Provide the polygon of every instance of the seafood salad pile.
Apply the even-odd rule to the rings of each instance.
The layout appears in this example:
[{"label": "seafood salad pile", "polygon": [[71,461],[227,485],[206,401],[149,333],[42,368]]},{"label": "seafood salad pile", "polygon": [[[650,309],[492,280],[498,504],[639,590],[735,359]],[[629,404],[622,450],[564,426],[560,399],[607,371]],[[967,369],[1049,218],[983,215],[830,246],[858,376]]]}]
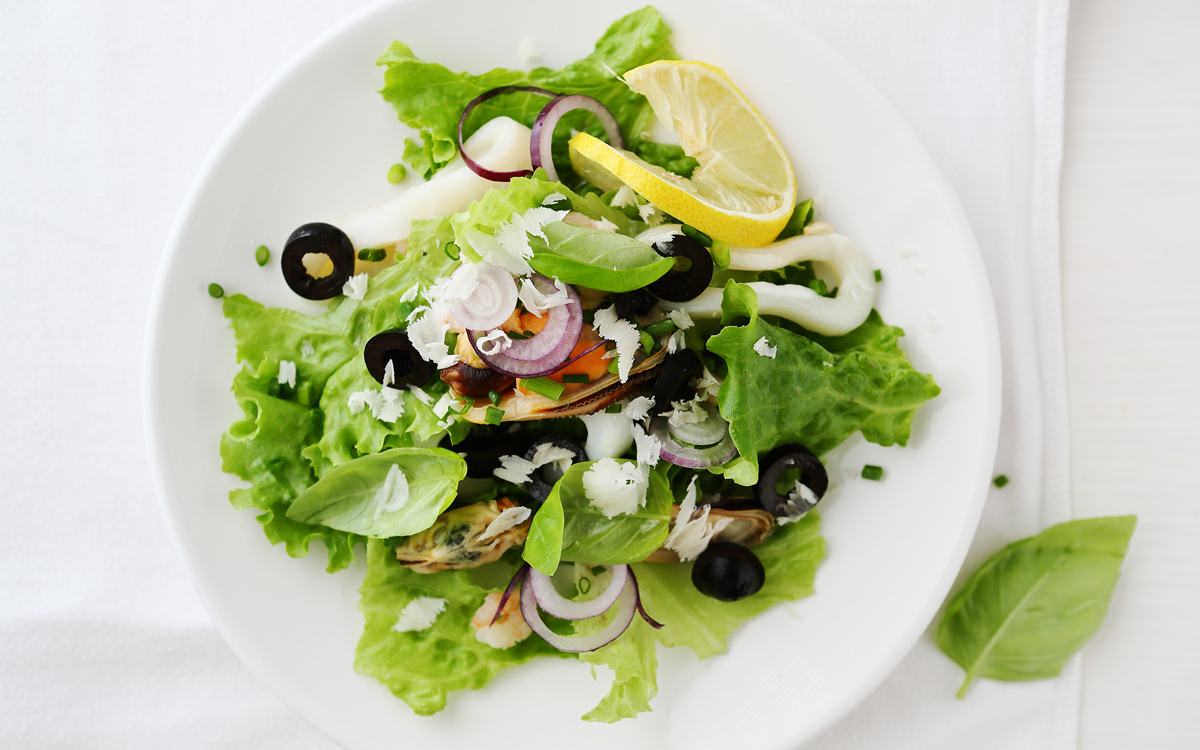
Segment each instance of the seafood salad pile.
[{"label": "seafood salad pile", "polygon": [[[354,663],[423,715],[442,710],[451,691],[482,687],[499,671],[542,655],[573,658],[613,669],[613,688],[584,719],[609,723],[648,711],[655,692],[656,645],[691,647],[701,658],[722,652],[737,625],[779,602],[809,595],[824,549],[816,509],[830,486],[821,457],[856,432],[881,445],[906,444],[915,409],[939,392],[932,378],[915,370],[897,344],[903,332],[884,323],[873,307],[880,275],[857,247],[798,197],[792,163],[767,123],[721,69],[677,59],[665,21],[649,6],[614,22],[590,55],[564,68],[455,74],[396,41],[378,61],[386,69],[383,95],[417,134],[405,143],[405,161],[423,180],[383,204],[296,228],[278,258],[283,281],[303,299],[330,301],[321,316],[267,307],[235,293],[222,302],[242,364],[232,388],[244,414],[221,439],[223,469],[251,483],[230,493],[235,508],[255,508],[267,538],[301,557],[317,539],[327,548],[330,573],[347,568],[365,544],[366,568],[360,607],[366,621]],[[679,144],[655,143],[646,133],[654,116]]]}]

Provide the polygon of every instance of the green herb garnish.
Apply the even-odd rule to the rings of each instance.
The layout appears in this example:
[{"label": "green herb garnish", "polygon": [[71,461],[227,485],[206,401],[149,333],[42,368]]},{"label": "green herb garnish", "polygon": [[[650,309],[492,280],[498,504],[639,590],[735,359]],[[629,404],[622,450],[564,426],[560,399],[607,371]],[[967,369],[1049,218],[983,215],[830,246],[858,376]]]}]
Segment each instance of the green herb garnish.
[{"label": "green herb garnish", "polygon": [[400,163],[396,163],[391,166],[387,174],[387,178],[390,183],[396,184],[406,179],[407,171],[404,165]]},{"label": "green herb garnish", "polygon": [[493,406],[488,406],[485,412],[484,420],[487,424],[496,425],[501,424],[504,415],[504,411]]},{"label": "green herb garnish", "polygon": [[520,382],[521,387],[551,400],[557,401],[562,395],[565,389],[564,385],[555,381],[545,377],[530,379],[522,379]]},{"label": "green herb garnish", "polygon": [[224,296],[224,290],[220,285],[215,283],[211,283],[208,287],[208,292],[211,297],[216,298],[220,298]]},{"label": "green herb garnish", "polygon": [[268,263],[270,256],[270,250],[264,245],[259,245],[255,251],[255,258],[256,262],[260,267],[264,266]]},{"label": "green herb garnish", "polygon": [[994,477],[993,482],[994,486],[998,488],[1002,488],[1008,484],[1009,480],[1007,476],[1003,474]]},{"label": "green herb garnish", "polygon": [[562,376],[563,383],[586,384],[590,383],[590,377],[585,373],[567,373]]},{"label": "green herb garnish", "polygon": [[861,474],[862,478],[875,481],[881,480],[883,476],[883,468],[875,465],[864,465]]}]

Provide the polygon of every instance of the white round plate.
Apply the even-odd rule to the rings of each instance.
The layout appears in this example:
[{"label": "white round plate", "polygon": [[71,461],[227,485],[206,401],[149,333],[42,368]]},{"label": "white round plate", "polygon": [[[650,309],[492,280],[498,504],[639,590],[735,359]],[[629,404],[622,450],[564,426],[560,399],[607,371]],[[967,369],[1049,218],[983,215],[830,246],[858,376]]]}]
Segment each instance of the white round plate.
[{"label": "white round plate", "polygon": [[[405,40],[419,56],[461,71],[520,66],[518,43],[529,36],[555,68],[586,54],[610,22],[642,4],[628,0],[568,9],[528,0],[449,2],[413,0],[372,6],[324,34],[273,77],[243,110],[216,145],[183,204],[164,254],[150,317],[145,375],[148,446],[168,522],[219,629],[243,661],[296,711],[350,750],[387,747],[448,748],[793,748],[837,722],[884,680],[927,627],[954,580],[978,521],[993,462],[999,423],[999,347],[991,298],[978,248],[956,197],[905,121],[865,78],[809,32],[755,5],[679,0],[659,3],[681,56],[722,66],[773,125],[795,163],[801,195],[826,194],[824,217],[857,242],[884,275],[878,306],[887,321],[906,329],[905,348],[918,369],[934,374],[944,393],[919,411],[908,448],[883,448],[853,437],[829,457],[833,490],[822,506],[829,556],[816,574],[816,595],[751,620],[733,636],[728,653],[700,662],[686,649],[660,649],[659,691],[650,714],[608,726],[579,720],[607,691],[607,674],[594,682],[582,663],[548,658],[505,672],[483,690],[453,693],[445,712],[419,718],[382,686],[353,670],[354,648],[363,623],[356,607],[363,566],[328,576],[319,543],[308,558],[293,559],[267,542],[251,512],[234,511],[225,495],[238,481],[220,472],[218,437],[239,413],[228,387],[236,370],[233,338],[206,287],[212,281],[266,303],[320,312],[289,292],[274,260],[265,269],[255,265],[253,249],[261,243],[278,252],[293,227],[385,200],[419,179],[392,186],[383,177],[399,157],[406,131],[379,95],[383,73],[373,63],[393,39]],[[881,483],[858,478],[864,462],[886,467]],[[898,245],[916,247],[919,256],[900,257]]]}]

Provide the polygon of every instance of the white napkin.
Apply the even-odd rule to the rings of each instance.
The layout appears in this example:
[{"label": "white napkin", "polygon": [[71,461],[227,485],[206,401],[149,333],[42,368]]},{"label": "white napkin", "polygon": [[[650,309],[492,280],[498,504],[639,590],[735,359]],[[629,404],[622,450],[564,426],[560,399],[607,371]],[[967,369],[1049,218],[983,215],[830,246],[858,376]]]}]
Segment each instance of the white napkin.
[{"label": "white napkin", "polygon": [[[292,53],[362,4],[357,0],[310,4],[218,0],[203,6],[118,0],[108,3],[19,3],[6,8],[0,39],[0,238],[7,282],[0,296],[0,467],[5,515],[0,524],[0,746],[13,748],[333,750],[335,746],[283,705],[238,662],[211,625],[165,532],[151,489],[139,421],[141,340],[148,294],[168,226],[203,158],[227,123],[258,86]],[[968,569],[1004,544],[1069,516],[1068,460],[1059,291],[1057,209],[1066,0],[772,1],[772,6],[808,25],[866,72],[908,116],[960,193],[983,248],[996,296],[1004,350],[1005,410],[997,469],[1013,481],[990,498]],[[964,702],[953,697],[962,673],[925,638],[887,682],[857,710],[810,747],[826,750],[969,747],[984,750],[1062,750],[1076,746],[1078,665],[1058,680],[1024,684],[977,682]]]}]

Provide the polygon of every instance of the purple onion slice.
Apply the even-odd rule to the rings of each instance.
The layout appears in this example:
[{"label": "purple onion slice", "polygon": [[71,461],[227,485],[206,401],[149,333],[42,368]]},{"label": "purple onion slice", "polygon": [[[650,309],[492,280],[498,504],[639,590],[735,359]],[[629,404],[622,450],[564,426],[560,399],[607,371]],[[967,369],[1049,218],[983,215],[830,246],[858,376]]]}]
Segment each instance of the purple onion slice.
[{"label": "purple onion slice", "polygon": [[538,115],[532,128],[530,146],[531,162],[535,169],[540,167],[545,169],[549,180],[557,182],[558,178],[551,156],[551,148],[555,127],[563,115],[575,109],[584,109],[596,115],[604,128],[609,142],[614,148],[623,149],[624,143],[620,128],[614,115],[599,101],[591,97],[583,95],[559,95],[552,99]]},{"label": "purple onion slice", "polygon": [[[579,298],[573,287],[567,285],[569,303],[552,308],[546,312],[547,322],[541,331],[531,338],[513,341],[508,348],[491,353],[484,353],[477,340],[491,332],[467,330],[468,339],[480,359],[497,372],[511,377],[526,378],[542,377],[554,373],[562,367],[578,343],[583,327],[582,309]],[[557,291],[552,281],[543,275],[534,273],[532,277],[534,285],[544,294],[551,294]]]},{"label": "purple onion slice", "polygon": [[[663,625],[649,616],[644,608],[643,604],[640,597],[640,587],[637,605],[637,612],[642,617],[645,622],[655,629],[661,629]],[[633,569],[630,567],[629,574],[636,587],[637,585],[637,580]]]},{"label": "purple onion slice", "polygon": [[721,416],[717,407],[702,403],[701,407],[707,415],[706,420],[696,423],[673,425],[668,422],[668,432],[673,439],[697,446],[708,446],[716,444],[728,434],[728,422]]},{"label": "purple onion slice", "polygon": [[624,585],[620,591],[616,615],[613,620],[603,631],[587,636],[564,636],[556,634],[546,626],[538,611],[538,603],[532,585],[522,585],[520,599],[522,617],[528,626],[548,643],[561,651],[572,653],[582,653],[596,650],[615,640],[628,628],[637,612],[639,597],[638,587],[633,577],[627,577]]},{"label": "purple onion slice", "polygon": [[473,172],[486,179],[499,182],[506,182],[515,177],[522,177],[531,175],[533,171],[521,170],[509,172],[499,172],[487,169],[471,158],[464,148],[463,130],[465,122],[476,106],[492,98],[507,93],[524,92],[533,93],[553,98],[557,96],[554,92],[531,86],[505,86],[492,89],[481,94],[471,101],[464,110],[459,120],[457,133],[459,151],[465,163]]},{"label": "purple onion slice", "polygon": [[528,563],[523,563],[513,576],[502,595],[493,618],[489,624],[489,627],[496,624],[500,617],[508,601],[514,592],[516,588],[527,575],[531,569]]},{"label": "purple onion slice", "polygon": [[530,569],[528,583],[539,607],[552,616],[573,621],[588,619],[604,613],[616,602],[624,587],[629,574],[629,565],[612,566],[612,580],[607,588],[595,598],[584,602],[578,602],[562,597],[554,587],[550,578],[534,569]]},{"label": "purple onion slice", "polygon": [[674,440],[670,434],[668,418],[656,417],[651,421],[650,433],[659,439],[662,445],[660,456],[672,464],[686,468],[697,469],[704,469],[725,463],[738,455],[731,436],[728,432],[718,444],[703,448],[697,448],[681,445]]}]

